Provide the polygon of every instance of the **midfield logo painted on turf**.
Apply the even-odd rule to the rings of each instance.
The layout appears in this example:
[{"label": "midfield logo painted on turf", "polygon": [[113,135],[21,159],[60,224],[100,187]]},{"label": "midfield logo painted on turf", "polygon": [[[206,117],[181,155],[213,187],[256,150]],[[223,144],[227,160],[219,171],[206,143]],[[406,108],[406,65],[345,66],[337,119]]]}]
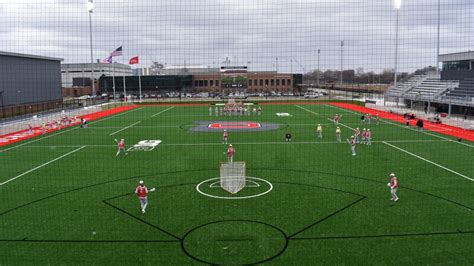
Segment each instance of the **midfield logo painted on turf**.
[{"label": "midfield logo painted on turf", "polygon": [[276,113],[277,116],[282,117],[287,117],[292,116],[288,113]]},{"label": "midfield logo painted on turf", "polygon": [[152,150],[162,142],[161,140],[142,140],[133,146],[128,149],[128,151],[150,151]]}]

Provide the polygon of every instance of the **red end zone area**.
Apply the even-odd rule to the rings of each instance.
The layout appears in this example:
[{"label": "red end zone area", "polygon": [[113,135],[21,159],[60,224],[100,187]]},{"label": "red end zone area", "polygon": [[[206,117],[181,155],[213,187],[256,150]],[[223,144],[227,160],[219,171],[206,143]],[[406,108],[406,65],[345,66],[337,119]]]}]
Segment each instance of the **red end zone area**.
[{"label": "red end zone area", "polygon": [[[474,141],[474,131],[466,130],[461,128],[443,124],[436,124],[429,121],[424,120],[424,128],[431,131],[471,141]],[[378,110],[356,105],[345,103],[329,103],[331,105],[361,113],[368,113],[374,116],[378,113],[381,118],[404,124],[406,119],[401,115],[391,113]],[[410,125],[414,126],[419,119],[410,119]]]},{"label": "red end zone area", "polygon": [[[139,106],[124,106],[106,110],[97,112],[82,116],[77,117],[78,119],[67,125],[59,128],[48,128],[45,133],[49,133],[60,130],[70,127],[80,125],[80,118],[84,118],[88,121],[93,121],[105,117],[113,115],[133,109],[137,108]],[[0,136],[0,147],[28,139],[38,136],[43,135],[43,130],[39,127],[34,127],[31,131],[28,129],[23,130],[3,135]]]},{"label": "red end zone area", "polygon": [[260,123],[252,122],[218,122],[214,123],[210,123],[208,126],[208,128],[217,129],[254,129],[261,128],[261,124]]}]

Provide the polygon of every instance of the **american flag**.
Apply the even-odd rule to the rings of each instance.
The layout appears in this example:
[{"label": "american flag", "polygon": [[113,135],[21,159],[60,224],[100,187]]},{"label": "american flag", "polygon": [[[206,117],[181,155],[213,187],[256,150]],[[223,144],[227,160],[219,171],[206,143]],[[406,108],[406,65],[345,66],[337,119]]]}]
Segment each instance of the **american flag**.
[{"label": "american flag", "polygon": [[121,56],[123,55],[122,50],[122,46],[120,46],[111,53],[110,52],[110,57]]},{"label": "american flag", "polygon": [[112,56],[109,56],[105,58],[102,62],[102,63],[107,64],[111,64],[112,62]]}]

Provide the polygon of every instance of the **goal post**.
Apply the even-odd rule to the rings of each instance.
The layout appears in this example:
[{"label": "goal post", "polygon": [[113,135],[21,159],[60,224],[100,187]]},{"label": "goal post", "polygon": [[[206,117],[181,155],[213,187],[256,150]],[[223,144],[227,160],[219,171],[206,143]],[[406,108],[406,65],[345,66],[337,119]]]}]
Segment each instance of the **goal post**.
[{"label": "goal post", "polygon": [[231,162],[221,163],[220,168],[220,186],[225,190],[232,194],[236,194],[245,187],[246,181],[246,163],[243,161],[239,161],[235,162]]}]

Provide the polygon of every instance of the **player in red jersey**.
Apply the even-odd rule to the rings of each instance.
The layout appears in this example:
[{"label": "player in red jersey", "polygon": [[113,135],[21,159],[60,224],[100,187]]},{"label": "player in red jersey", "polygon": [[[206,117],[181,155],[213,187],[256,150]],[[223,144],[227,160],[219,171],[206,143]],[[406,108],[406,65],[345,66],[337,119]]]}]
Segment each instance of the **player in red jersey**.
[{"label": "player in red jersey", "polygon": [[340,118],[341,120],[342,115],[337,114],[335,115],[333,120],[335,125],[338,125],[339,123]]},{"label": "player in red jersey", "polygon": [[371,145],[371,137],[372,133],[371,133],[370,129],[367,129],[366,134],[366,145]]},{"label": "player in red jersey", "polygon": [[228,161],[231,163],[233,162],[233,158],[235,151],[235,150],[232,145],[233,144],[229,144],[229,146],[227,152],[228,157]]},{"label": "player in red jersey", "polygon": [[367,130],[364,128],[362,132],[362,143],[365,144],[366,144],[366,136]]},{"label": "player in red jersey", "polygon": [[125,143],[124,139],[121,139],[118,143],[116,139],[115,141],[117,142],[118,150],[116,154],[116,156],[120,156],[119,155],[122,151],[125,155],[129,155],[128,154],[126,151],[125,147]]},{"label": "player in red jersey", "polygon": [[228,142],[228,133],[226,129],[224,129],[223,134],[223,144],[227,144]]},{"label": "player in red jersey", "polygon": [[148,188],[144,185],[144,181],[142,180],[139,181],[139,186],[136,187],[135,192],[135,193],[138,197],[140,202],[141,208],[142,213],[145,213],[148,202],[147,198],[148,192]]},{"label": "player in red jersey", "polygon": [[397,193],[398,185],[398,180],[394,173],[390,174],[390,182],[386,185],[389,186],[391,190],[391,200],[395,202],[397,202],[399,199],[396,193]]},{"label": "player in red jersey", "polygon": [[355,137],[353,136],[352,135],[350,140],[348,139],[347,138],[347,143],[349,143],[351,147],[352,155],[352,156],[356,156],[356,154],[355,150],[356,144]]}]

